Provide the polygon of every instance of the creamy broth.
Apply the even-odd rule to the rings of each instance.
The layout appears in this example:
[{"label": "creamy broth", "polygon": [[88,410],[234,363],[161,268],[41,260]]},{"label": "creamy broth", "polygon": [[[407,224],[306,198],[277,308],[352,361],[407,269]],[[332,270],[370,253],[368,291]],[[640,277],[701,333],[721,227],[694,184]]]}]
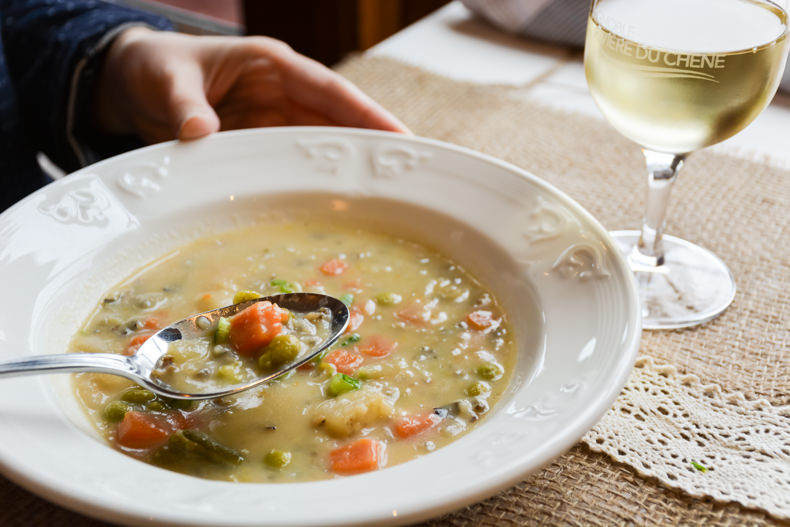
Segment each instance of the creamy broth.
[{"label": "creamy broth", "polygon": [[[516,347],[507,319],[492,293],[456,263],[416,243],[354,227],[315,222],[265,224],[199,240],[150,265],[108,293],[69,346],[71,351],[130,353],[157,329],[189,315],[233,303],[234,296],[243,291],[264,295],[305,290],[337,296],[351,307],[350,329],[320,358],[267,385],[230,398],[191,403],[163,400],[121,378],[98,374],[75,375],[75,392],[94,424],[111,445],[135,458],[176,471],[207,478],[251,482],[280,482],[313,480],[350,475],[402,463],[446,445],[474,427],[504,392],[516,363]],[[227,350],[226,364],[236,364],[232,350]],[[206,375],[219,376],[216,367]]]}]

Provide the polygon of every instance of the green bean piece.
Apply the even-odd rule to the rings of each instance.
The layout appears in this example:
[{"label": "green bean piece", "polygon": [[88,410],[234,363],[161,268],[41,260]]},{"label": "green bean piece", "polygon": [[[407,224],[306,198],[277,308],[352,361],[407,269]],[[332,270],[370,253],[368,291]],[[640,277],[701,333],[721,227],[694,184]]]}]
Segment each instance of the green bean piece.
[{"label": "green bean piece", "polygon": [[435,294],[443,300],[450,301],[456,301],[459,299],[461,299],[464,294],[468,293],[468,290],[458,286],[454,284],[445,284],[447,285],[440,286],[436,289]]},{"label": "green bean piece", "polygon": [[238,303],[256,299],[263,297],[259,292],[251,290],[241,290],[236,292],[233,298],[233,305]]},{"label": "green bean piece", "polygon": [[273,279],[270,281],[270,285],[275,288],[282,293],[290,293],[301,292],[302,289],[300,284],[281,279]]},{"label": "green bean piece", "polygon": [[354,295],[350,293],[346,293],[342,295],[337,298],[342,302],[348,307],[350,307],[353,303],[354,299]]},{"label": "green bean piece", "polygon": [[479,381],[466,388],[466,394],[470,396],[478,396],[491,391],[490,385],[486,382],[482,381]]},{"label": "green bean piece", "polygon": [[156,399],[156,395],[149,390],[138,386],[139,387],[133,387],[125,391],[121,396],[121,400],[131,403],[140,404],[146,404]]},{"label": "green bean piece", "polygon": [[244,460],[243,454],[218,442],[203,432],[195,429],[187,429],[174,432],[168,439],[167,444],[155,453],[153,460],[159,464],[170,465],[195,459],[208,461],[221,464],[241,464]]},{"label": "green bean piece", "polygon": [[266,371],[271,371],[279,368],[293,361],[299,354],[303,345],[294,335],[288,334],[282,334],[275,337],[264,350],[264,352],[260,357],[258,363],[260,368]]},{"label": "green bean piece", "polygon": [[347,392],[358,389],[362,386],[360,381],[343,373],[337,373],[329,380],[328,392],[333,398]]},{"label": "green bean piece", "polygon": [[217,328],[214,337],[214,344],[222,344],[228,341],[230,330],[231,325],[229,319],[225,317],[219,317],[217,324]]},{"label": "green bean piece", "polygon": [[375,300],[378,305],[385,306],[390,306],[398,304],[402,301],[402,296],[393,292],[383,292],[376,295]]},{"label": "green bean piece", "polygon": [[501,378],[504,374],[504,368],[499,363],[493,362],[487,362],[477,367],[476,371],[477,375],[483,379],[488,380],[497,380]]},{"label": "green bean piece", "polygon": [[207,457],[213,461],[229,463],[239,465],[245,460],[241,453],[218,442],[202,431],[194,429],[187,429],[179,432],[181,432],[185,438],[197,444],[203,448]]},{"label": "green bean piece", "polygon": [[191,410],[195,407],[196,401],[183,399],[163,398],[163,400],[168,407],[173,409],[184,410]]},{"label": "green bean piece", "polygon": [[116,400],[109,403],[103,408],[103,415],[106,420],[112,422],[120,422],[128,411],[132,410],[131,406],[125,402]]},{"label": "green bean piece", "polygon": [[183,430],[178,430],[172,434],[168,439],[167,448],[170,452],[170,454],[174,454],[180,457],[196,456],[197,457],[204,457],[204,450],[202,446],[186,437]]},{"label": "green bean piece", "polygon": [[267,453],[264,459],[265,464],[270,467],[276,469],[281,469],[290,464],[292,457],[291,452],[277,449],[273,449]]}]

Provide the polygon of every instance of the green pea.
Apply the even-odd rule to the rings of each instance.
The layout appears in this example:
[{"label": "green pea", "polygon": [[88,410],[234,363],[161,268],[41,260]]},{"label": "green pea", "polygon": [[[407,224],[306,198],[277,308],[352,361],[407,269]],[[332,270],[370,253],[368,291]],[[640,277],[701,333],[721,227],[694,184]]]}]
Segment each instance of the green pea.
[{"label": "green pea", "polygon": [[229,319],[225,317],[220,317],[217,323],[217,327],[214,338],[214,342],[217,344],[221,344],[227,342],[229,337],[231,324]]},{"label": "green pea", "polygon": [[233,298],[233,303],[235,304],[260,298],[264,295],[262,295],[256,291],[248,290],[241,290],[236,292]]},{"label": "green pea", "polygon": [[146,406],[147,410],[160,412],[170,409],[165,403],[160,400],[155,399],[155,400],[149,402]]},{"label": "green pea", "polygon": [[357,333],[352,333],[347,337],[341,341],[340,340],[339,346],[344,347],[349,345],[353,343],[359,342],[361,340],[361,336]]},{"label": "green pea", "polygon": [[383,292],[376,295],[375,299],[376,303],[382,306],[390,306],[398,304],[402,301],[402,296],[397,294],[393,292]]},{"label": "green pea", "polygon": [[482,381],[479,381],[466,388],[465,393],[470,396],[478,396],[491,391],[490,385],[486,382]]},{"label": "green pea", "polygon": [[130,405],[122,401],[112,401],[105,406],[103,410],[103,415],[105,419],[111,422],[118,422],[122,420],[127,412],[133,408]]},{"label": "green pea", "polygon": [[219,379],[229,383],[237,383],[241,382],[241,379],[234,364],[226,364],[228,365],[223,365],[217,368],[216,375]]},{"label": "green pea", "polygon": [[504,372],[504,368],[499,363],[493,362],[487,362],[477,367],[476,371],[477,375],[483,379],[488,380],[498,380],[503,376]]},{"label": "green pea", "polygon": [[291,452],[277,449],[273,449],[267,453],[264,459],[265,464],[272,468],[280,469],[290,464],[292,457]]},{"label": "green pea", "polygon": [[121,396],[121,400],[131,403],[140,404],[144,404],[148,403],[156,398],[156,395],[151,391],[141,387],[133,387],[124,392]]},{"label": "green pea", "polygon": [[318,364],[318,370],[330,376],[334,376],[337,372],[335,365],[323,361]]},{"label": "green pea", "polygon": [[283,335],[281,334],[274,338],[264,350],[264,352],[260,357],[258,363],[261,369],[269,371],[279,368],[293,361],[299,354],[303,344],[293,335],[289,334]]}]

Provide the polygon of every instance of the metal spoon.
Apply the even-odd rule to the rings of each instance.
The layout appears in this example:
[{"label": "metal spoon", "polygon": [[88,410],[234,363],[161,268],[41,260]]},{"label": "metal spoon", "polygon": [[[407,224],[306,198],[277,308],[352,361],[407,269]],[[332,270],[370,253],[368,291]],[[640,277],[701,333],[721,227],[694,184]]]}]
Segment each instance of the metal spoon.
[{"label": "metal spoon", "polygon": [[[118,375],[132,380],[155,393],[169,398],[194,400],[215,398],[231,395],[258,386],[307,362],[334,343],[346,328],[349,318],[347,305],[334,297],[313,293],[290,293],[259,298],[198,314],[175,323],[155,333],[131,356],[103,353],[73,353],[36,356],[28,359],[0,362],[0,378],[36,374],[95,372]],[[266,300],[292,311],[306,313],[328,308],[331,314],[331,334],[307,354],[275,371],[242,384],[225,387],[218,391],[202,393],[186,393],[175,390],[152,374],[159,365],[160,358],[168,351],[169,343],[183,339],[191,339],[205,336],[207,327],[215,327],[219,317],[231,317],[251,305]]]}]

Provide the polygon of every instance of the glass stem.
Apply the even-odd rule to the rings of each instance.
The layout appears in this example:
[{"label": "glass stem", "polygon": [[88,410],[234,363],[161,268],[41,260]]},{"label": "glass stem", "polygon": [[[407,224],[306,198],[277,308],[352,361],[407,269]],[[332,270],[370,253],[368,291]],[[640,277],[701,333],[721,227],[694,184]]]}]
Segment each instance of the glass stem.
[{"label": "glass stem", "polygon": [[648,172],[648,187],[646,213],[642,221],[640,239],[631,257],[641,264],[653,267],[664,265],[664,252],[662,240],[666,217],[667,208],[672,187],[685,158],[685,154],[680,155],[656,152],[647,149],[643,149]]}]

